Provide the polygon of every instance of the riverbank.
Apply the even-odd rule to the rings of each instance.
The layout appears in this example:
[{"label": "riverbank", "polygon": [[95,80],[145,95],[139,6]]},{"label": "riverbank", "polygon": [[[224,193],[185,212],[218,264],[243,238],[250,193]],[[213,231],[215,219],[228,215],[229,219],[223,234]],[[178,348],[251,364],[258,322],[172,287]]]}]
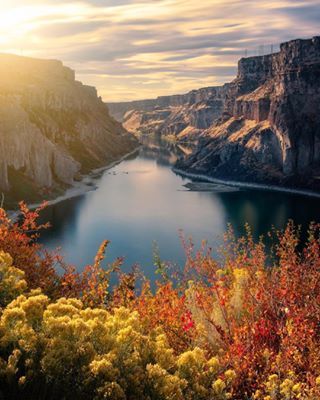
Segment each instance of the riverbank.
[{"label": "riverbank", "polygon": [[211,177],[207,175],[202,174],[198,174],[187,172],[183,170],[173,167],[172,170],[179,175],[192,179],[199,179],[203,180],[207,182],[229,186],[233,187],[242,188],[252,189],[281,192],[300,195],[318,198],[320,198],[320,193],[315,192],[306,190],[290,188],[273,185],[267,185],[255,183],[243,182],[237,181],[223,180]]},{"label": "riverbank", "polygon": [[[88,174],[83,176],[80,181],[75,181],[70,188],[65,191],[64,194],[53,199],[47,201],[49,205],[54,205],[66,200],[76,197],[93,190],[97,189],[96,180],[106,171],[121,163],[123,161],[135,154],[140,150],[140,144],[132,151],[126,154],[120,158],[110,163],[103,167],[98,168],[92,171]],[[15,217],[19,214],[19,210],[9,210],[7,211],[11,218]],[[37,203],[28,204],[29,209],[34,209],[40,206],[41,202]]]},{"label": "riverbank", "polygon": [[[236,234],[242,235],[244,223],[249,223],[256,238],[269,232],[273,226],[280,230],[284,229],[289,219],[302,226],[304,233],[311,221],[320,222],[319,198],[303,197],[286,193],[239,189],[227,190],[223,184],[215,191],[193,190],[184,186],[192,181],[174,173],[172,169],[177,155],[175,147],[165,146],[155,148],[141,147],[138,154],[130,157],[106,172],[96,181],[97,189],[84,194],[48,207],[41,214],[41,223],[50,221],[51,228],[44,231],[41,242],[49,250],[53,251],[58,247],[62,248],[65,261],[80,268],[92,262],[102,241],[108,239],[111,243],[108,249],[108,261],[113,260],[120,256],[125,258],[124,270],[129,272],[132,265],[139,264],[153,283],[158,278],[151,267],[154,263],[154,243],[156,243],[162,260],[181,265],[185,264],[185,250],[181,243],[181,231],[187,238],[191,237],[197,249],[205,238],[211,248],[216,249],[222,244],[221,240],[229,223],[234,227]],[[195,186],[199,189],[201,185],[194,179]]]}]

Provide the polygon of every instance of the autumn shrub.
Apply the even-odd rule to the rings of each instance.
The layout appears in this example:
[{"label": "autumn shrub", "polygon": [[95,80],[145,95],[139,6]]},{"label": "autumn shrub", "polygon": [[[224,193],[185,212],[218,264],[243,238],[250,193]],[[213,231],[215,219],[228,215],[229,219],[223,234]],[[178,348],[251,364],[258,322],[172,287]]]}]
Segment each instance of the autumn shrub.
[{"label": "autumn shrub", "polygon": [[[2,310],[0,321],[0,389],[7,399],[23,397],[25,399],[43,398],[56,399],[66,398],[89,399],[186,399],[229,398],[234,371],[226,371],[228,378],[223,381],[218,376],[224,371],[217,358],[207,358],[203,350],[196,347],[191,350],[176,355],[170,346],[164,332],[160,329],[145,329],[137,312],[122,307],[114,309],[110,312],[102,308],[85,308],[81,300],[61,298],[53,302],[39,290],[22,293]],[[11,271],[15,278],[17,271]]]},{"label": "autumn shrub", "polygon": [[[302,398],[304,391],[309,393],[306,388],[316,387],[315,383],[320,373],[320,252],[319,225],[310,225],[309,237],[302,250],[299,250],[299,233],[291,221],[284,232],[276,232],[276,238],[274,256],[268,259],[267,252],[262,241],[254,242],[249,229],[246,236],[237,240],[231,231],[226,236],[222,260],[218,261],[207,256],[202,259],[199,255],[189,258],[189,268],[196,270],[197,279],[190,282],[186,292],[186,300],[196,327],[195,338],[213,354],[220,354],[226,363],[231,364],[237,375],[235,386],[240,398],[250,398],[255,390],[267,393],[269,377],[277,375],[280,389],[277,394],[265,394],[267,399],[289,399]],[[292,384],[296,391],[301,387],[300,393],[285,391],[285,383]]]},{"label": "autumn shrub", "polygon": [[21,269],[15,268],[12,264],[12,259],[10,255],[0,250],[0,308],[3,308],[13,300],[19,295],[27,288],[27,284],[24,278],[25,274]]},{"label": "autumn shrub", "polygon": [[[158,280],[155,289],[151,289],[151,284],[135,270],[128,274],[121,272],[121,258],[105,268],[103,263],[108,241],[102,244],[93,263],[80,272],[65,264],[59,255],[48,253],[35,241],[40,229],[36,222],[39,210],[34,213],[22,205],[22,220],[13,223],[1,210],[0,226],[0,398],[51,399],[161,399],[304,400],[320,400],[320,250],[319,225],[311,224],[307,240],[301,243],[298,230],[291,221],[284,231],[271,233],[269,239],[273,242],[272,253],[262,239],[255,242],[248,226],[246,235],[237,239],[230,228],[218,256],[214,258],[205,247],[196,252],[191,241],[183,241],[187,259],[184,270],[176,274],[157,261]],[[117,272],[120,279],[116,287],[110,287],[110,274]],[[64,272],[57,274],[55,267],[57,262]]]},{"label": "autumn shrub", "polygon": [[[174,286],[170,281],[160,281],[154,294],[149,289],[136,298],[135,306],[145,321],[154,327],[161,326],[165,331],[171,346],[178,352],[187,350],[189,346],[198,346],[204,350],[208,357],[217,356],[226,368],[231,366],[237,375],[233,383],[234,399],[249,399],[253,398],[269,400],[273,399],[320,398],[319,389],[316,383],[320,373],[320,253],[319,226],[312,224],[309,230],[309,236],[303,247],[299,239],[299,230],[290,222],[284,232],[273,232],[273,253],[271,257],[262,239],[254,241],[249,228],[245,236],[237,239],[231,229],[227,232],[219,257],[213,258],[210,251],[192,252],[193,244],[185,243],[187,258],[184,276],[179,285]],[[277,390],[271,390],[270,381],[277,376]]]},{"label": "autumn shrub", "polygon": [[101,266],[108,243],[108,241],[104,241],[99,248],[96,256],[92,265],[88,265],[79,273],[74,266],[66,264],[58,252],[50,252],[45,249],[38,240],[42,231],[50,226],[49,223],[43,224],[38,224],[38,219],[41,212],[46,206],[46,202],[35,210],[31,210],[21,201],[20,208],[19,218],[10,218],[6,212],[0,208],[0,250],[8,254],[12,259],[14,266],[24,272],[24,277],[30,290],[39,288],[52,299],[56,299],[60,297],[76,297],[81,298],[84,303],[91,306],[100,305],[107,302],[109,295],[108,291],[109,285],[109,277],[112,272],[118,270],[122,262],[120,258],[116,260],[106,269]]},{"label": "autumn shrub", "polygon": [[37,225],[37,219],[41,210],[45,207],[45,203],[36,210],[32,211],[23,203],[20,203],[20,211],[21,217],[18,219],[11,219],[4,210],[0,208],[0,249],[11,256],[15,267],[25,272],[25,278],[30,288],[36,288],[40,287],[46,292],[52,296],[56,294],[57,287],[59,284],[59,278],[55,269],[55,264],[58,258],[48,253],[38,244],[36,240],[41,229],[45,228],[48,224],[42,225]]}]

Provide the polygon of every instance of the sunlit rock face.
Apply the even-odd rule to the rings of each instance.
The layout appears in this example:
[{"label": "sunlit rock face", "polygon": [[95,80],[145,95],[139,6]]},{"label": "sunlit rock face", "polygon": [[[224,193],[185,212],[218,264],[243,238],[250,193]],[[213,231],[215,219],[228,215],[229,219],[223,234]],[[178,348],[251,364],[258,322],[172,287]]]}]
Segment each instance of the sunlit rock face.
[{"label": "sunlit rock face", "polygon": [[109,116],[108,109],[98,96],[95,88],[86,86],[75,80],[75,72],[65,66],[59,61],[34,59],[2,54],[0,58],[0,190],[7,192],[15,191],[22,180],[26,185],[30,184],[34,190],[45,188],[49,191],[70,185],[79,174],[104,165],[133,149],[136,144],[119,123]]},{"label": "sunlit rock face", "polygon": [[123,103],[112,103],[108,104],[111,115],[123,123],[123,125],[127,130],[135,135],[144,134],[153,134],[165,136],[172,136],[181,141],[197,140],[201,131],[206,129],[212,125],[214,121],[220,117],[224,108],[225,97],[228,85],[221,87],[210,87],[192,91],[183,95],[163,96],[153,100],[146,100]]},{"label": "sunlit rock face", "polygon": [[212,127],[202,133],[199,147],[190,157],[178,163],[178,167],[219,177],[238,180],[277,183],[311,188],[316,190],[320,190],[320,36],[309,40],[295,40],[282,44],[279,53],[265,56],[240,59],[237,78],[228,86],[223,115]]}]

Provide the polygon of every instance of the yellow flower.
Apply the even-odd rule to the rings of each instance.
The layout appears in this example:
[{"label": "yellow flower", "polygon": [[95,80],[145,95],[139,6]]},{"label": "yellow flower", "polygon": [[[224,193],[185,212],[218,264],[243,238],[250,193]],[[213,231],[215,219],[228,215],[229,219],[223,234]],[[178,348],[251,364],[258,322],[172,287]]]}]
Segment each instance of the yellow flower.
[{"label": "yellow flower", "polygon": [[273,382],[274,382],[278,381],[279,377],[278,379],[278,375],[274,374],[272,376],[271,374],[268,378],[268,381]]},{"label": "yellow flower", "polygon": [[216,374],[219,370],[220,366],[219,359],[216,357],[212,357],[207,363],[208,368],[211,373]]},{"label": "yellow flower", "polygon": [[261,390],[257,390],[255,393],[253,398],[255,399],[253,400],[260,400],[262,398],[262,394]]},{"label": "yellow flower", "polygon": [[175,361],[174,352],[172,348],[170,348],[168,341],[165,335],[161,334],[156,337],[156,360],[159,365],[167,370],[169,370],[174,367]]},{"label": "yellow flower", "polygon": [[20,377],[18,382],[20,386],[23,386],[26,382],[26,376],[21,376],[23,377]]},{"label": "yellow flower", "polygon": [[236,377],[236,374],[234,370],[229,369],[229,371],[228,369],[225,373],[225,376],[228,382],[232,382]]},{"label": "yellow flower", "polygon": [[27,284],[24,278],[25,276],[24,272],[21,270],[12,266],[12,257],[8,254],[0,250],[0,307],[5,306],[26,290]]},{"label": "yellow flower", "polygon": [[295,393],[299,393],[301,390],[301,385],[302,384],[298,383],[294,385],[293,384],[292,391]]},{"label": "yellow flower", "polygon": [[294,387],[294,382],[290,379],[287,378],[281,383],[280,388],[280,394],[286,399],[290,399],[292,391],[293,385]]},{"label": "yellow flower", "polygon": [[226,386],[225,382],[221,379],[219,378],[213,383],[212,387],[214,391],[216,394],[220,394],[225,390]]},{"label": "yellow flower", "polygon": [[203,371],[204,366],[206,362],[204,351],[197,347],[192,350],[184,352],[179,356],[177,361],[177,365],[179,369],[179,373],[182,378],[190,379],[195,377],[199,372]]},{"label": "yellow flower", "polygon": [[178,377],[179,376],[169,374],[166,370],[162,368],[157,364],[148,364],[146,368],[147,369],[148,377],[152,386],[154,398],[162,398],[168,400],[184,400],[183,393],[182,391],[187,387],[187,381]]},{"label": "yellow flower", "polygon": [[233,273],[234,277],[238,284],[242,284],[245,283],[248,278],[249,277],[248,272],[246,268],[235,268],[233,271]]}]

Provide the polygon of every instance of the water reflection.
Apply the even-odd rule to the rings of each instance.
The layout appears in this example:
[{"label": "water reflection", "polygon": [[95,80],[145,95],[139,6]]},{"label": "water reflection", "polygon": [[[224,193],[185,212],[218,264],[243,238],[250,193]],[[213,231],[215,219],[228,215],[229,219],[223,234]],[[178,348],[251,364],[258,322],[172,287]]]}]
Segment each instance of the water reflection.
[{"label": "water reflection", "polygon": [[188,191],[183,185],[190,181],[172,172],[171,165],[182,152],[171,143],[163,143],[159,141],[143,145],[138,154],[129,158],[105,173],[96,181],[98,188],[81,196],[64,201],[46,209],[42,218],[51,222],[52,228],[43,235],[42,240],[49,248],[61,247],[67,261],[77,265],[79,269],[91,262],[101,242],[105,239],[112,240],[108,252],[108,257],[110,261],[118,256],[124,256],[126,260],[124,269],[129,270],[134,263],[140,264],[148,277],[154,279],[153,257],[152,253],[153,241],[157,242],[162,258],[180,264],[184,263],[184,252],[180,243],[179,232],[180,228],[199,245],[202,239],[207,239],[211,245],[215,246],[221,243],[221,238],[229,222],[233,225],[236,233],[242,233],[244,223],[248,222],[252,227],[255,237],[265,233],[274,225],[278,228],[283,228],[289,218],[305,227],[312,220],[320,220],[318,200],[289,194],[247,190],[224,193],[200,192]]}]

